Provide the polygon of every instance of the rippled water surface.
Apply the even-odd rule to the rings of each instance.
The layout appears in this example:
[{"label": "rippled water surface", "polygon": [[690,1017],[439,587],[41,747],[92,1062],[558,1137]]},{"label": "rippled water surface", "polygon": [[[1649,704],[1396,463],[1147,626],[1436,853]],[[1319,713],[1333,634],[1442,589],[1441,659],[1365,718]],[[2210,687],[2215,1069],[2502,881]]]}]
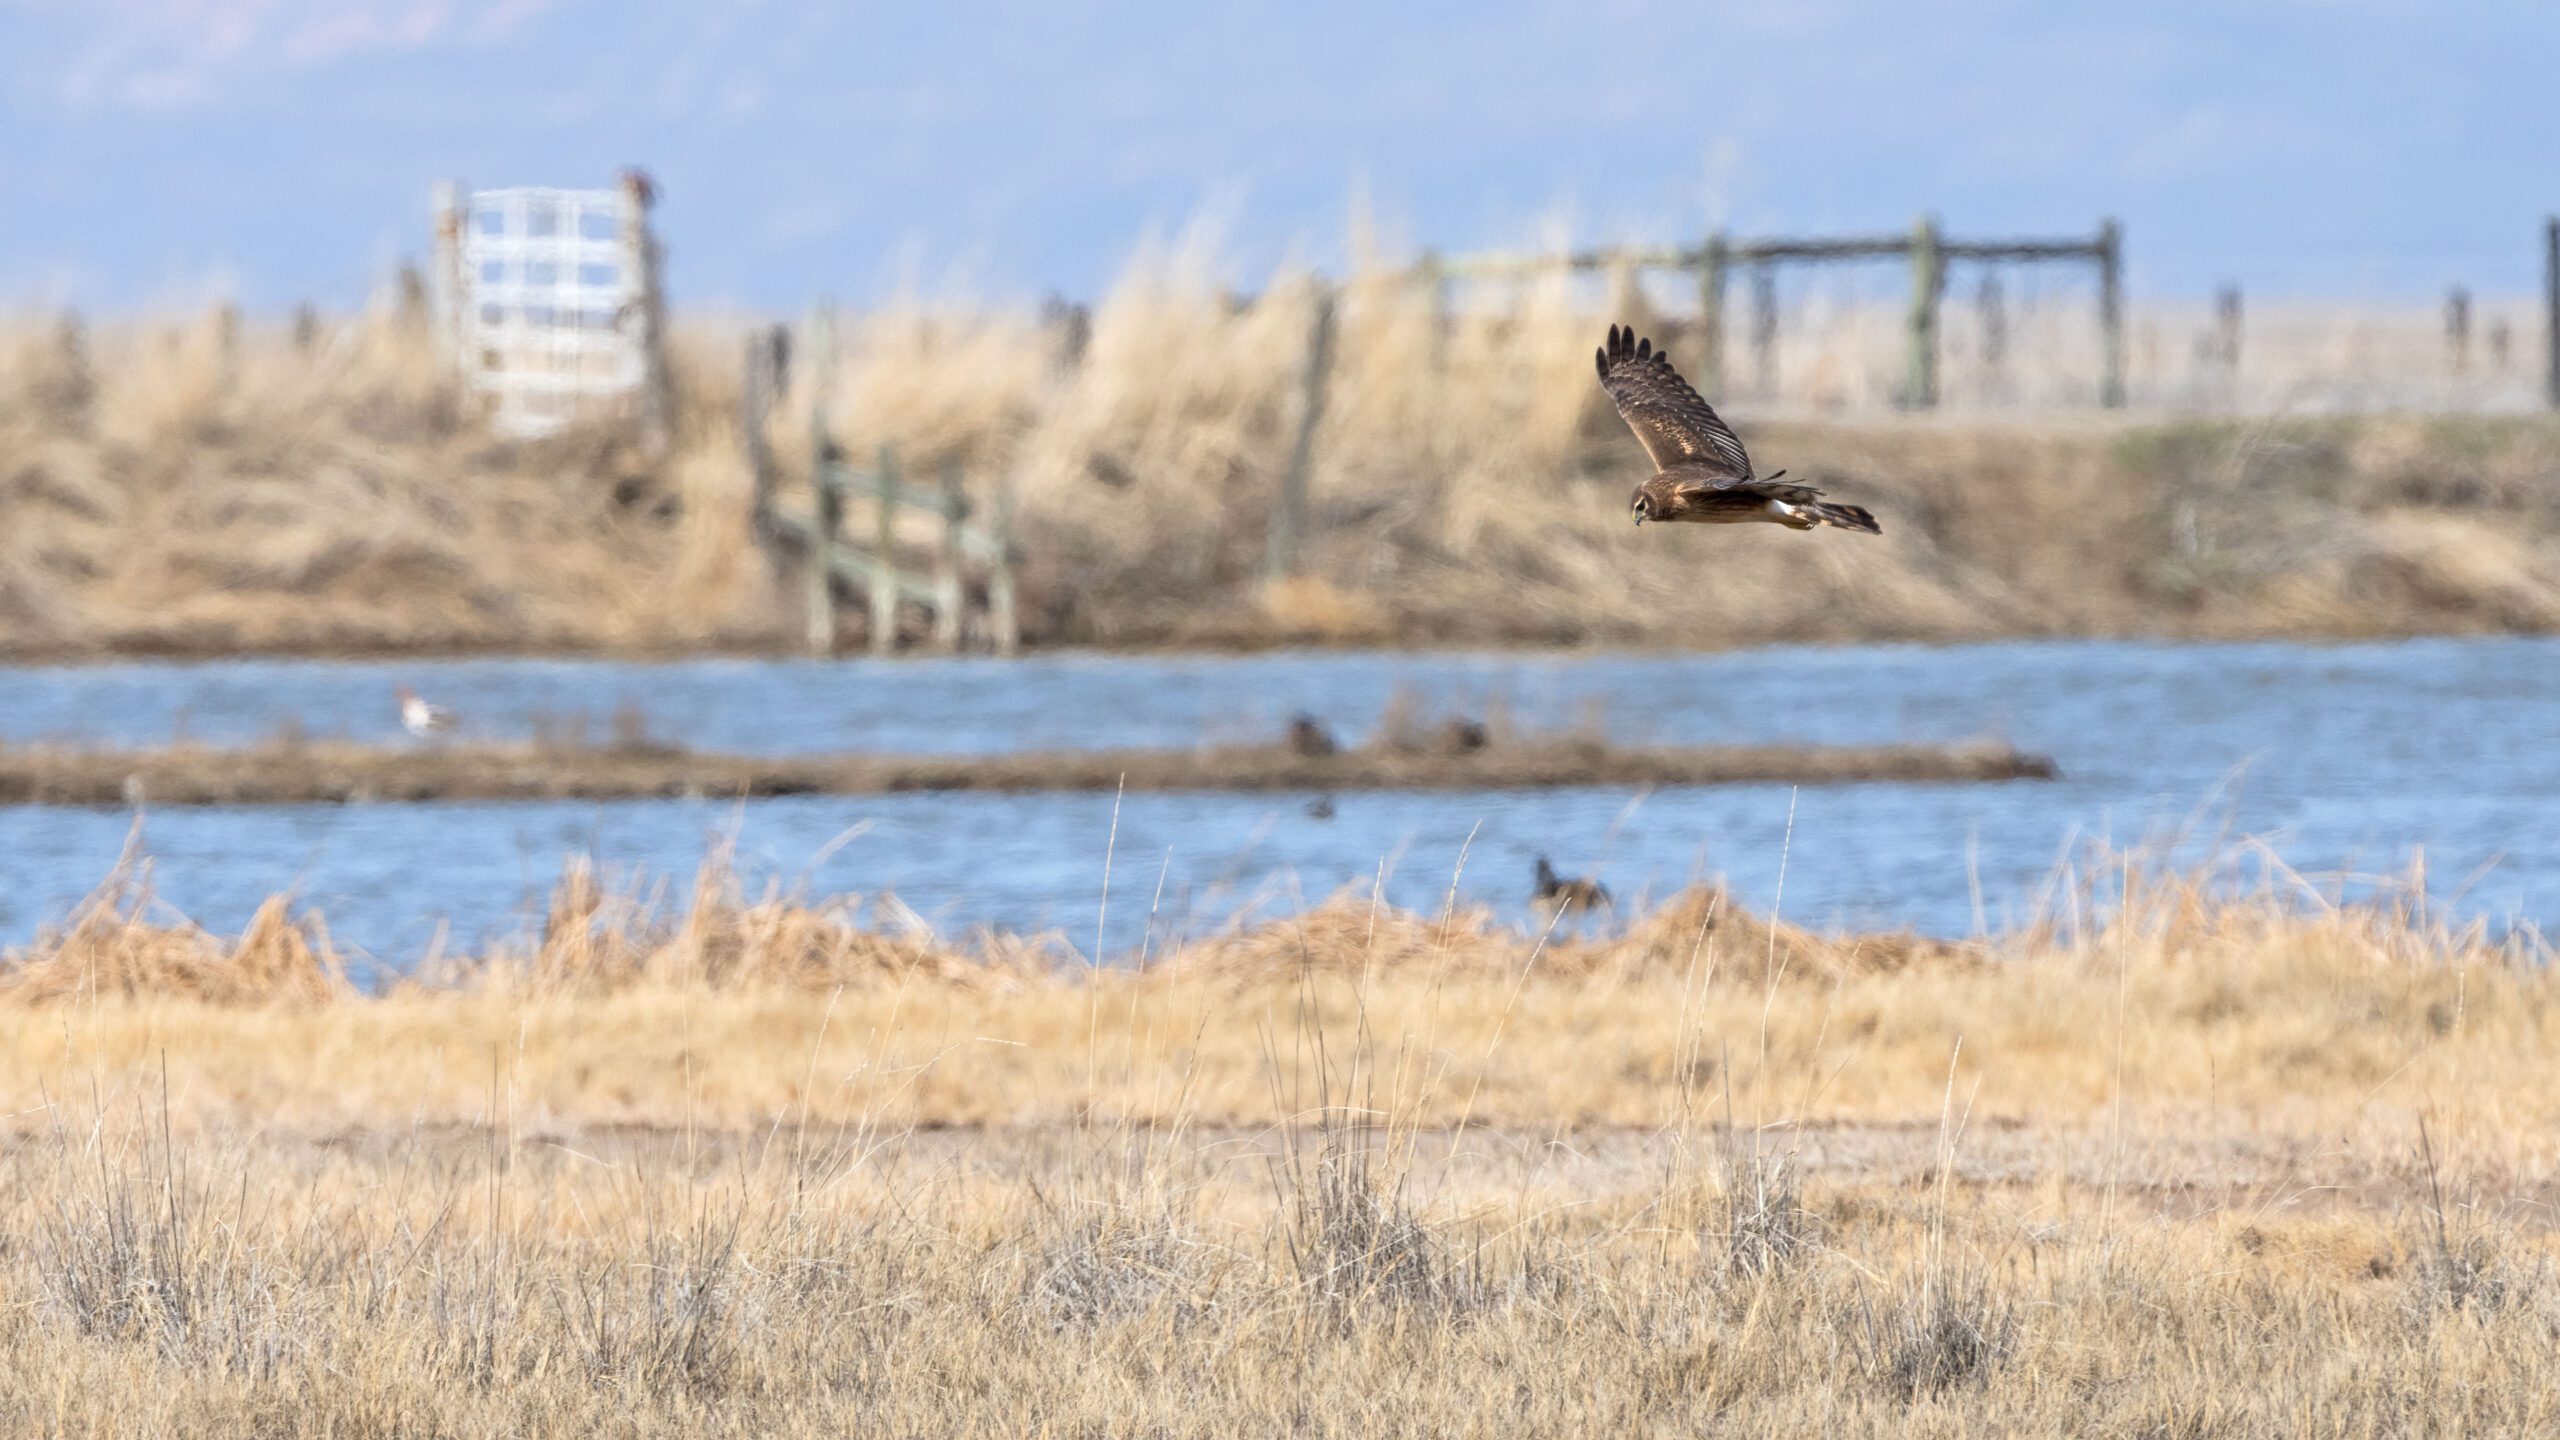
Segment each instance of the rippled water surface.
[{"label": "rippled water surface", "polygon": [[[826,894],[890,892],[940,926],[1054,927],[1111,951],[1222,922],[1247,906],[1279,911],[1384,873],[1391,900],[1433,906],[1450,890],[1517,911],[1539,852],[1634,899],[1720,873],[1753,905],[1782,907],[1810,924],[1964,933],[2019,917],[2074,839],[2140,840],[2208,810],[2216,826],[2269,839],[2294,866],[2316,874],[2396,871],[2422,846],[2438,893],[2495,924],[2560,922],[2560,642],[2504,639],[2329,647],[2044,643],[1954,648],[1870,647],[1689,656],[1274,655],[1228,659],[1070,656],[1017,661],[607,663],[559,661],[153,664],[0,670],[0,741],[54,737],[115,744],[252,741],[284,728],[400,744],[389,691],[403,681],[461,712],[466,731],[500,737],[581,724],[601,736],[617,707],[636,707],[656,733],[705,749],[782,753],[852,748],[947,752],[1153,745],[1268,734],[1302,708],[1356,737],[1402,689],[1434,708],[1504,709],[1524,727],[1597,721],[1629,741],[1847,741],[2004,737],[2060,760],[2059,783],[1339,795],[1321,820],[1304,794],[1129,795],[1111,795],[813,797],[736,804],[671,801],[153,810],[142,821],[159,896],[216,928],[236,927],[264,895],[286,888],[327,913],[334,932],[383,964],[521,929],[569,853],[589,852],[618,873],[683,878],[728,835],[748,876]],[[135,820],[125,813],[20,806],[0,811],[0,938],[22,940],[66,911],[109,871]]]}]

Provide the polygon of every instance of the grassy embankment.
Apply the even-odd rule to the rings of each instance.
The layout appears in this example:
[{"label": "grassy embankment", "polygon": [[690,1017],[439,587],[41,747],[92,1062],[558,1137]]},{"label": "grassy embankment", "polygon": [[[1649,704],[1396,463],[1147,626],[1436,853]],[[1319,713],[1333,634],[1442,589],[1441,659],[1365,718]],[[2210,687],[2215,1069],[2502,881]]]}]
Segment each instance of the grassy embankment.
[{"label": "grassy embankment", "polygon": [[0,990],[1,1416],[13,1430],[302,1434],[1617,1433],[2229,1435],[2548,1432],[2560,1403],[2560,1293],[2548,1233],[2560,1096],[2547,1082],[2560,983],[2545,964],[2404,906],[2328,907],[2289,885],[2239,897],[2129,865],[2096,875],[2054,923],[1973,944],[1814,936],[1735,912],[1707,891],[1589,937],[1379,910],[1357,897],[1094,977],[1054,942],[880,932],[844,909],[744,900],[711,875],[681,919],[652,924],[572,874],[540,939],[375,997],[345,992],[321,928],[274,905],[241,938],[208,937],[107,902],[12,961]]},{"label": "grassy embankment", "polygon": [[[1254,305],[1231,309],[1200,256],[1142,258],[1096,308],[1083,363],[1063,373],[1032,315],[916,305],[848,319],[832,410],[848,454],[895,442],[918,475],[956,457],[978,491],[1010,476],[1020,498],[1027,636],[1035,645],[1232,646],[1290,643],[1741,645],[1766,642],[2114,635],[2325,637],[2550,629],[2560,624],[2560,425],[2545,417],[2160,419],[2061,410],[1916,419],[1823,417],[1842,373],[1868,379],[1874,355],[1787,352],[1808,378],[1771,402],[1739,395],[1729,407],[1760,455],[1882,515],[1882,538],[1769,531],[1636,531],[1625,498],[1643,462],[1593,385],[1589,354],[1608,318],[1644,318],[1643,299],[1539,281],[1497,308],[1471,303],[1437,346],[1421,296],[1368,275],[1350,284],[1314,476],[1306,578],[1271,591],[1260,583],[1269,511],[1289,448],[1309,292],[1284,275]],[[74,336],[29,319],[0,334],[0,654],[560,650],[635,653],[788,648],[800,632],[796,578],[754,543],[735,411],[736,333],[706,321],[680,327],[681,425],[673,454],[651,461],[594,435],[505,444],[477,429],[417,330],[388,315],[332,322],[302,348],[276,323],[111,324]],[[807,387],[773,418],[787,506],[805,506]],[[2354,388],[2305,359],[2304,395]],[[846,643],[861,644],[859,606],[846,606]],[[2079,355],[2060,341],[2019,354]]]}]

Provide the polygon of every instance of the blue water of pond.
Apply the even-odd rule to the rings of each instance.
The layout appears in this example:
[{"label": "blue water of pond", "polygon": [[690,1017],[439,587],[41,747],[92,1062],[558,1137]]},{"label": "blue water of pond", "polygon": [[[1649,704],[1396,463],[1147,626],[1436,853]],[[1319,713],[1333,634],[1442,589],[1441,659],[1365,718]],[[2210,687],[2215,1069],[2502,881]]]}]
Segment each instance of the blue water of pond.
[{"label": "blue water of pond", "polygon": [[[1276,914],[1383,875],[1390,901],[1435,909],[1450,892],[1520,915],[1534,857],[1600,876],[1626,902],[1719,874],[1756,907],[1782,910],[1809,925],[1965,934],[2023,919],[2068,848],[2095,838],[2130,844],[2208,814],[2210,828],[2259,838],[2314,877],[2398,872],[2421,850],[2442,899],[2499,927],[2560,919],[2560,640],[2482,639],[2325,646],[2072,642],[1593,655],[1289,653],[1234,658],[1098,656],[828,663],[719,659],[659,664],[552,660],[152,663],[0,670],[0,743],[45,738],[121,744],[250,742],[283,730],[400,743],[390,689],[405,682],[460,713],[465,732],[495,738],[581,727],[602,737],[618,707],[643,715],[652,733],[704,749],[776,753],[854,748],[930,752],[1171,745],[1269,735],[1302,709],[1356,738],[1401,693],[1426,710],[1503,711],[1524,728],[1596,722],[1624,740],[1845,742],[2002,737],[2060,761],[2058,783],[1342,794],[1320,820],[1307,794],[924,794],[733,801],[155,808],[140,820],[157,895],[174,910],[226,930],[279,889],[326,913],[335,936],[386,966],[523,929],[570,854],[590,854],[612,875],[685,881],[711,848],[731,843],[747,880],[822,895],[891,895],[940,928],[1054,929],[1112,954],[1223,924],[1242,910]],[[127,812],[0,807],[0,940],[21,941],[62,917],[110,871],[136,820]]]}]

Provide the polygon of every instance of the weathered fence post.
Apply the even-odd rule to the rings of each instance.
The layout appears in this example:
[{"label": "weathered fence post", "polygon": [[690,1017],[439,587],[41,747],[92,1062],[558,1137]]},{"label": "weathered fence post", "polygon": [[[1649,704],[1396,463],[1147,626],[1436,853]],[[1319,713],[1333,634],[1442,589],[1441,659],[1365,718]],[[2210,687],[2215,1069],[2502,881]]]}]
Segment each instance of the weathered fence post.
[{"label": "weathered fence post", "polygon": [[1723,313],[1728,267],[1729,240],[1721,229],[1708,237],[1699,260],[1699,367],[1701,382],[1709,393],[1722,399],[1724,387]]},{"label": "weathered fence post", "polygon": [[96,395],[95,377],[90,358],[85,322],[76,310],[67,309],[59,315],[54,326],[39,393],[53,407],[72,417],[85,417]]},{"label": "weathered fence post", "polygon": [[224,300],[216,304],[210,317],[216,370],[219,384],[227,389],[236,383],[239,371],[241,342],[241,313],[236,301]]},{"label": "weathered fence post", "polygon": [[997,654],[1009,657],[1017,653],[1020,639],[1013,546],[1015,496],[1012,481],[1008,478],[1000,484],[995,494],[989,537],[993,550],[989,587],[989,602],[993,644]]},{"label": "weathered fence post", "polygon": [[2107,408],[2123,408],[2126,402],[2125,363],[2121,274],[2122,264],[2122,234],[2119,222],[2111,217],[2102,222],[2095,246],[2099,271],[2099,320],[2102,354],[2100,404]]},{"label": "weathered fence post", "polygon": [[2243,328],[2243,302],[2241,288],[2234,283],[2218,287],[2215,304],[2214,350],[2217,361],[2229,377],[2236,376],[2241,356]]},{"label": "weathered fence post", "polygon": [[894,448],[885,444],[879,448],[874,477],[877,500],[877,515],[869,578],[870,648],[874,655],[887,655],[895,652],[899,576],[895,552],[895,525],[900,477]]},{"label": "weathered fence post", "polygon": [[1049,367],[1052,377],[1069,376],[1082,365],[1091,339],[1091,316],[1087,307],[1067,301],[1063,296],[1052,294],[1042,302],[1040,324],[1049,341]]},{"label": "weathered fence post", "polygon": [[1754,267],[1752,275],[1752,340],[1756,392],[1765,400],[1774,398],[1778,388],[1776,345],[1779,323],[1775,264],[1763,261]]},{"label": "weathered fence post", "polygon": [[1426,310],[1429,361],[1435,373],[1446,369],[1452,320],[1450,275],[1438,251],[1430,250],[1425,252],[1414,268],[1415,281],[1420,286]]},{"label": "weathered fence post", "polygon": [[1938,399],[1937,359],[1939,306],[1944,284],[1944,265],[1940,250],[1940,236],[1934,216],[1924,215],[1915,225],[1911,242],[1912,292],[1908,322],[1909,349],[1905,404],[1917,409],[1934,408]]},{"label": "weathered fence post", "polygon": [[811,474],[813,518],[807,549],[807,648],[814,657],[832,657],[837,644],[833,592],[834,553],[841,521],[842,496],[836,482],[836,444],[830,431],[827,406],[833,379],[834,343],[832,312],[824,306],[814,309],[807,323],[808,370],[811,386]]},{"label": "weathered fence post", "polygon": [[2444,306],[2444,328],[2449,367],[2457,377],[2468,373],[2470,361],[2472,316],[2471,296],[2467,288],[2457,285],[2448,290]]},{"label": "weathered fence post", "polygon": [[772,500],[778,474],[767,428],[778,396],[787,388],[788,331],[780,324],[751,330],[746,342],[739,419],[751,482],[750,510],[751,532],[762,544],[771,545],[776,531]]},{"label": "weathered fence post", "polygon": [[673,401],[671,379],[664,348],[665,320],[660,251],[649,220],[657,192],[647,175],[636,169],[625,169],[620,176],[622,246],[633,284],[632,319],[637,323],[642,375],[637,395],[637,422],[642,445],[649,454],[663,456],[671,445]]},{"label": "weathered fence post", "polygon": [[940,468],[940,496],[943,525],[937,562],[934,627],[935,645],[945,653],[958,651],[963,633],[963,557],[964,523],[969,510],[963,493],[961,465],[956,455],[945,455]]},{"label": "weathered fence post", "polygon": [[1981,357],[1987,392],[1996,395],[2005,390],[2004,375],[2008,345],[2008,318],[2004,293],[1997,269],[1986,269],[1981,278],[1976,299],[1981,336]]},{"label": "weathered fence post", "polygon": [[2545,246],[2546,363],[2546,398],[2551,408],[2560,409],[2560,215],[2546,219]]},{"label": "weathered fence post", "polygon": [[1301,397],[1295,435],[1270,531],[1265,571],[1266,584],[1296,574],[1316,437],[1323,413],[1335,333],[1335,297],[1331,287],[1320,279],[1315,284],[1314,310],[1301,378]]},{"label": "weathered fence post", "polygon": [[2216,289],[2212,328],[2198,340],[2203,382],[2217,389],[2222,402],[2234,408],[2239,406],[2239,371],[2243,338],[2243,301],[2240,286],[2226,283]]}]

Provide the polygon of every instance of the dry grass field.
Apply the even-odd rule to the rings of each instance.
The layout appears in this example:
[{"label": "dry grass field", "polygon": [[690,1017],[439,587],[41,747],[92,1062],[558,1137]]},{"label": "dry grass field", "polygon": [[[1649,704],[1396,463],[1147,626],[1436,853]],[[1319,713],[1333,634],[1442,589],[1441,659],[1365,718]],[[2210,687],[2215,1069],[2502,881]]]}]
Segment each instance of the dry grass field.
[{"label": "dry grass field", "polygon": [[0,1001],[0,1425],[16,1433],[353,1435],[1548,1434],[2271,1436],[2549,1433],[2560,1412],[2560,1290],[2550,1235],[2560,1095],[2547,1081],[2560,989],[2539,947],[2442,925],[2412,903],[2326,904],[2286,879],[2238,890],[2117,858],[2030,930],[1966,944],[1804,934],[1696,892],[1624,921],[1524,933],[1470,913],[1400,914],[1358,896],[1096,975],[1055,938],[938,938],[866,922],[855,907],[750,900],[715,872],[676,917],[656,921],[571,873],[540,936],[375,995],[350,992],[322,925],[275,903],[240,937],[206,936],[115,893],[6,964]]},{"label": "dry grass field", "polygon": [[[2005,403],[1960,310],[1950,312],[1948,412],[1897,417],[1887,387],[1900,366],[1889,302],[1793,317],[1767,387],[1734,340],[1729,408],[1762,457],[1883,515],[1882,538],[1747,531],[1652,534],[1628,526],[1624,500],[1643,462],[1592,383],[1590,353],[1609,318],[1636,319],[1694,363],[1676,305],[1637,286],[1547,279],[1460,300],[1441,334],[1424,297],[1383,268],[1353,276],[1342,293],[1337,358],[1316,450],[1303,579],[1262,584],[1267,527],[1290,445],[1314,292],[1287,274],[1248,304],[1222,292],[1216,256],[1181,245],[1141,257],[1094,309],[1080,362],[1061,364],[1059,337],[1030,312],[918,300],[843,319],[829,411],[849,455],[894,443],[917,475],[956,459],[978,494],[1009,483],[1020,501],[1026,636],[1034,644],[1243,646],[1282,643],[1741,645],[1760,642],[2081,634],[2336,636],[2549,629],[2560,624],[2560,422],[2520,410],[2533,385],[2521,357],[2455,374],[2419,315],[2345,310],[2260,316],[2237,378],[2184,362],[2193,314],[2137,312],[2132,413],[2087,409],[2093,354],[2070,305],[2018,322]],[[422,327],[389,310],[325,321],[302,340],[280,319],[105,322],[82,330],[32,316],[0,328],[0,654],[565,650],[641,653],[788,647],[802,631],[794,563],[756,544],[736,409],[741,330],[704,317],[677,325],[678,434],[671,454],[647,458],[597,432],[515,443],[490,437],[435,361]],[[787,507],[806,507],[810,363],[772,421]]]}]

